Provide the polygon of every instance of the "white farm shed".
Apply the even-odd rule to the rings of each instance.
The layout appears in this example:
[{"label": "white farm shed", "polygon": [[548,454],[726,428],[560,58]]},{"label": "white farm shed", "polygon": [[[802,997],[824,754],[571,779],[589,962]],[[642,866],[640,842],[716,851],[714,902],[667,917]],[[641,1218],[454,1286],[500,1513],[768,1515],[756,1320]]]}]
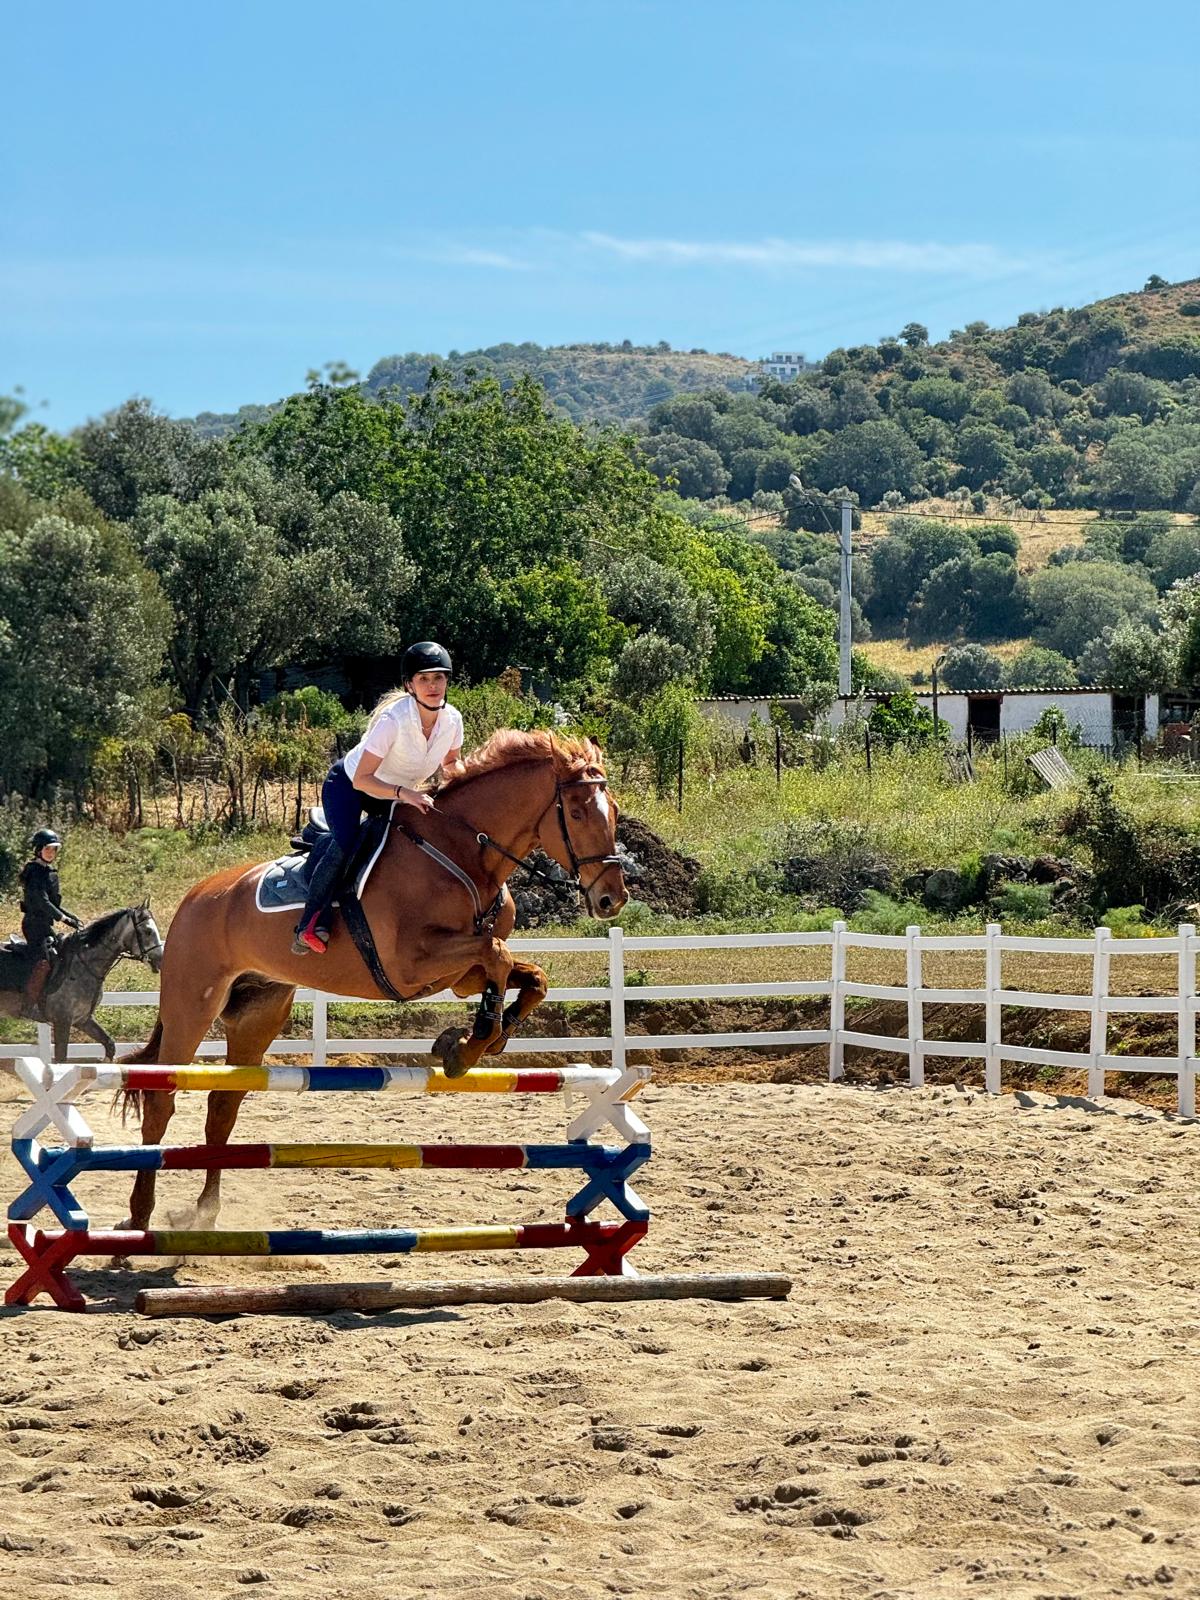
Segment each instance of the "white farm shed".
[{"label": "white farm shed", "polygon": [[[1071,727],[1079,726],[1083,743],[1100,747],[1140,737],[1156,739],[1159,727],[1159,695],[1123,693],[1110,688],[1070,688],[1054,689],[1017,689],[989,691],[938,691],[938,718],[949,726],[953,739],[966,741],[969,728],[973,737],[984,740],[1030,731],[1049,707],[1058,707]],[[772,703],[782,706],[800,722],[808,711],[805,701],[786,697],[741,698],[730,696],[701,701],[698,706],[705,715],[719,716],[746,727],[754,715],[766,723]],[[877,694],[835,699],[821,720],[834,728],[869,715],[874,705],[890,696]],[[912,691],[917,703],[932,711],[932,691],[925,689]]]}]

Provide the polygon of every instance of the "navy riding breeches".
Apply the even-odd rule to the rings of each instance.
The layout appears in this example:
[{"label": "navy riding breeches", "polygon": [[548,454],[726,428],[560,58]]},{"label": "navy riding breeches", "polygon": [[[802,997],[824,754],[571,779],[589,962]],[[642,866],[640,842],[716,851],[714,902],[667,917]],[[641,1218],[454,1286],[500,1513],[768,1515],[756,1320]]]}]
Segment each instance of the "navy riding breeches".
[{"label": "navy riding breeches", "polygon": [[321,798],[327,825],[348,861],[356,848],[364,815],[386,813],[391,805],[389,801],[372,797],[356,789],[345,771],[344,763],[340,760],[334,764],[324,782]]}]

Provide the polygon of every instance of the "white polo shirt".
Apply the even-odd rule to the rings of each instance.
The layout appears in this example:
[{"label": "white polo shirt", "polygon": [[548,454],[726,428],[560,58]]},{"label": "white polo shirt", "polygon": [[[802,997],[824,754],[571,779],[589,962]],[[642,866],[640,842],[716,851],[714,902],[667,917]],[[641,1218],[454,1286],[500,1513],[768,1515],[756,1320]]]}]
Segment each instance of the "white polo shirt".
[{"label": "white polo shirt", "polygon": [[450,705],[443,706],[428,741],[422,731],[419,708],[410,694],[381,715],[367,733],[344,758],[345,772],[353,781],[363,754],[368,752],[382,757],[374,775],[384,783],[414,787],[437,771],[449,752],[462,747],[463,725],[460,713]]}]

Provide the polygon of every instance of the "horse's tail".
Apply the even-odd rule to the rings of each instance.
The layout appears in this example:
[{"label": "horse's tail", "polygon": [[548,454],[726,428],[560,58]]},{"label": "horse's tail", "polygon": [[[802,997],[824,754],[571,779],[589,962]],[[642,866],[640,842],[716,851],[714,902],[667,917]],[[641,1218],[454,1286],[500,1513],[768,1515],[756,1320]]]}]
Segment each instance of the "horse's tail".
[{"label": "horse's tail", "polygon": [[[119,1064],[154,1064],[158,1062],[163,1030],[161,1018],[157,1018],[147,1044],[119,1058]],[[120,1099],[123,1124],[131,1114],[140,1119],[142,1108],[142,1095],[139,1090],[119,1091],[113,1102],[114,1109]]]}]

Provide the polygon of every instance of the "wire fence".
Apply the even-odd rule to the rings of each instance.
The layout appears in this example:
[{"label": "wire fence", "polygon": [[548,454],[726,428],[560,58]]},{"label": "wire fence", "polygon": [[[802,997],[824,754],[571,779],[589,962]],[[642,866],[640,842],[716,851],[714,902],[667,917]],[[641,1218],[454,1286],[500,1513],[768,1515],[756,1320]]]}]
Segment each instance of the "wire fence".
[{"label": "wire fence", "polygon": [[[1005,1062],[1087,1071],[1089,1096],[1102,1096],[1108,1072],[1174,1075],[1179,1113],[1195,1116],[1197,995],[1196,964],[1200,943],[1193,925],[1180,925],[1175,936],[1150,940],[1117,938],[1105,927],[1088,937],[1060,938],[1007,935],[994,923],[981,935],[926,935],[914,924],[902,935],[855,933],[838,921],[830,931],[673,936],[628,936],[616,927],[605,938],[513,939],[509,948],[532,955],[607,951],[607,984],[550,988],[547,1001],[603,1003],[609,1015],[606,1034],[517,1038],[507,1056],[545,1053],[600,1055],[622,1070],[630,1053],[668,1050],[826,1046],[830,1081],[843,1078],[847,1047],[894,1054],[906,1059],[909,1084],[921,1085],[931,1056],[981,1061],[986,1092],[1001,1093]],[[751,983],[649,984],[629,980],[626,957],[651,952],[805,948],[828,948],[828,977]],[[638,1030],[636,1010],[644,1002],[757,999],[767,997],[825,997],[830,1005],[827,1026],[778,1030],[746,1029],[674,1034]],[[295,1000],[312,1006],[312,1035],[275,1039],[270,1054],[309,1055],[314,1066],[325,1065],[331,1055],[428,1054],[433,1038],[345,1037],[330,1029],[329,1007],[341,997],[301,988]],[[1004,988],[1001,969],[1005,953],[1090,957],[1091,983],[1087,993],[1055,993]],[[1082,1013],[1090,1019],[1088,1050],[1072,1051],[1009,1043],[1002,1034],[1006,1007]],[[1151,1057],[1124,1053],[1110,1041],[1111,1018],[1121,1014],[1161,1014],[1175,1020],[1175,1053]],[[926,953],[982,953],[985,979],[982,987],[948,988],[926,985],[922,969]],[[1111,988],[1114,959],[1157,957],[1170,964],[1170,977],[1157,994],[1131,995]],[[855,999],[903,1002],[907,1027],[902,1035],[872,1034],[847,1026],[847,1002]],[[940,1005],[980,1007],[984,1037],[981,1043],[928,1036],[926,1008]],[[905,982],[893,984],[861,982],[847,977],[847,954],[853,949],[904,952]],[[157,1005],[157,992],[106,992],[101,1004],[114,1007]],[[223,1056],[224,1042],[208,1039],[197,1050],[200,1056]],[[3,1045],[0,1059],[30,1056],[29,1045]],[[37,1055],[50,1060],[49,1030],[40,1026]],[[71,1045],[70,1058],[94,1058],[98,1047]],[[421,1005],[463,1004],[446,990]],[[120,1043],[120,1053],[137,1048],[136,1043]]]}]

